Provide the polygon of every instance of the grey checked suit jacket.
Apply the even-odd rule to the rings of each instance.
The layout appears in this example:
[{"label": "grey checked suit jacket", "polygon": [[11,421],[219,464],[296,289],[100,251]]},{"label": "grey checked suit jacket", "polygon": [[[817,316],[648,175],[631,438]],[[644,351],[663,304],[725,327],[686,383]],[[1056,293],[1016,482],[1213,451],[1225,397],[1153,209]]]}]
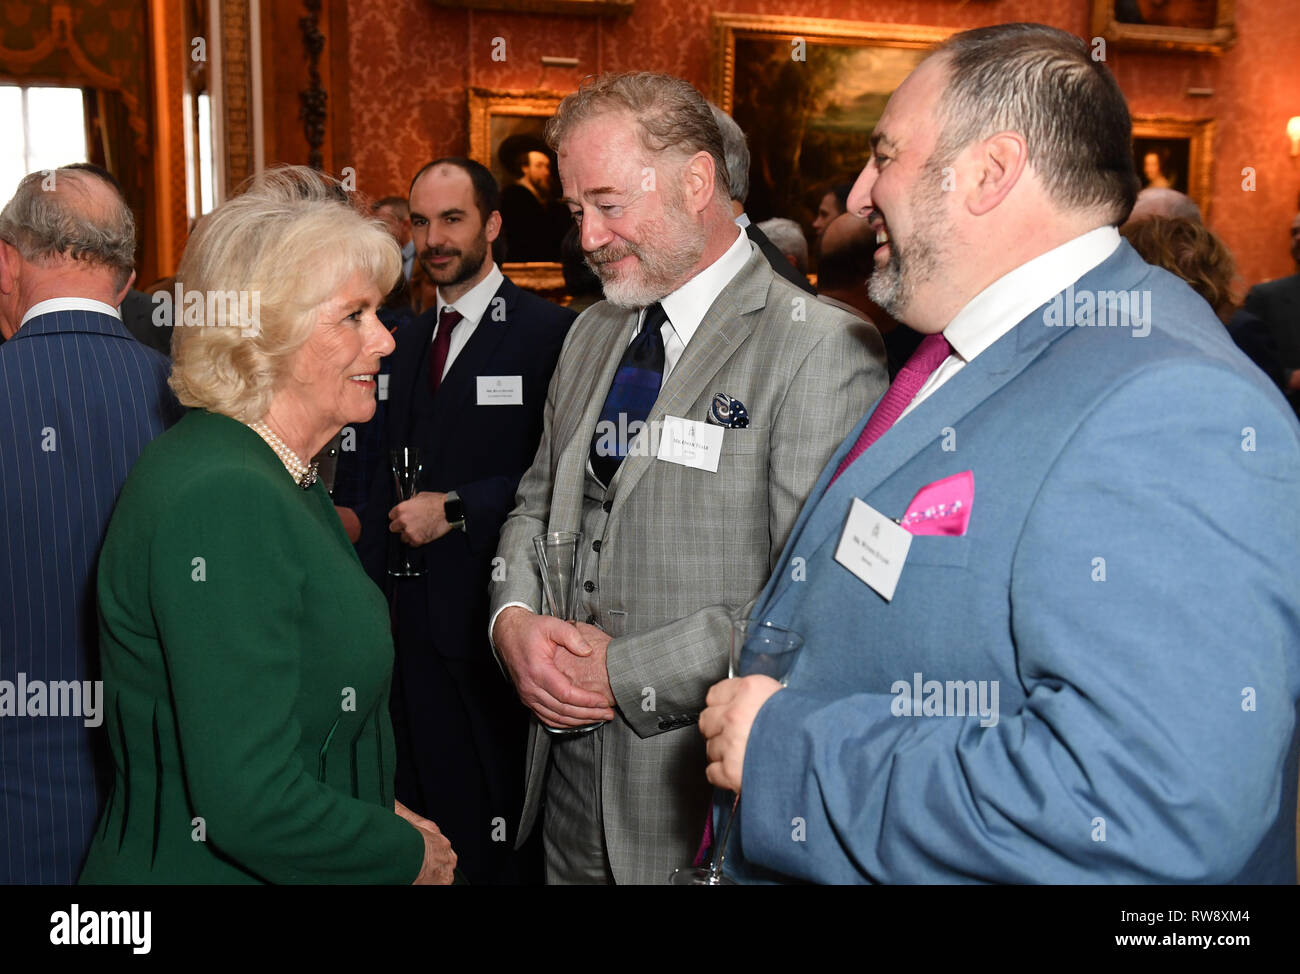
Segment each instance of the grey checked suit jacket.
[{"label": "grey checked suit jacket", "polygon": [[[834,449],[887,387],[882,341],[872,326],[810,297],[774,274],[761,252],[752,247],[749,260],[713,303],[661,389],[649,423],[670,415],[704,422],[714,393],[725,392],[747,405],[751,427],[726,431],[717,474],[639,455],[628,456],[606,495],[610,515],[598,555],[586,538],[587,578],[597,587],[583,598],[592,621],[614,637],[608,647],[608,676],[618,704],[615,720],[601,728],[603,823],[612,872],[618,883],[661,883],[695,853],[710,804],[703,741],[694,725],[710,685],[727,675],[730,614],[753,601],[773,568],[805,498]],[[518,504],[502,530],[498,554],[505,559],[504,580],[492,583],[492,611],[514,601],[541,608],[540,584],[531,538],[545,531],[580,531],[588,452],[599,414],[638,314],[602,302],[585,311],[570,330],[549,390],[539,451],[519,487]],[[519,835],[527,838],[541,806],[551,738],[535,720],[531,735],[526,797]]]}]

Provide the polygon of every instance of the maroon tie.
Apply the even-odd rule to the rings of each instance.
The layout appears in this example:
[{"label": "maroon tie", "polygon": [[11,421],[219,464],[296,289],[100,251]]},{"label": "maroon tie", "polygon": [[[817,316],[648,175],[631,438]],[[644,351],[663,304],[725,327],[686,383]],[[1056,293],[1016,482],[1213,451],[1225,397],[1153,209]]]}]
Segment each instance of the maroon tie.
[{"label": "maroon tie", "polygon": [[845,455],[831,480],[831,484],[870,446],[894,424],[922,387],[927,379],[951,353],[951,347],[945,337],[940,333],[926,336],[895,378],[873,412],[860,436],[850,451]]},{"label": "maroon tie", "polygon": [[431,345],[430,356],[430,392],[436,393],[440,385],[448,356],[452,332],[464,316],[450,306],[445,306],[440,313],[436,333]]}]

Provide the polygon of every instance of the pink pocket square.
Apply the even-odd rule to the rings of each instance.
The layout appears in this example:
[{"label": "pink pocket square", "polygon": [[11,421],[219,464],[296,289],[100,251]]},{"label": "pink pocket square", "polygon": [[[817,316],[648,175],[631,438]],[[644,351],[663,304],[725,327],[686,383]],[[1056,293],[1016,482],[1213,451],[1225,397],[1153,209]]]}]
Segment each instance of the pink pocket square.
[{"label": "pink pocket square", "polygon": [[915,496],[907,507],[907,512],[900,522],[901,526],[913,535],[936,535],[961,536],[966,533],[973,504],[973,472],[966,471],[924,486]]}]

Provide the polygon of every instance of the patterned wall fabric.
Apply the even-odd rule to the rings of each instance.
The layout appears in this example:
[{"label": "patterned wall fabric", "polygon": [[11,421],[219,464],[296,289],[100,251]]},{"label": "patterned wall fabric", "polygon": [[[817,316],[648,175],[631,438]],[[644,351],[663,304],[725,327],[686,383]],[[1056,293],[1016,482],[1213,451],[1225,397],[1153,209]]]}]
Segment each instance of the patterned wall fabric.
[{"label": "patterned wall fabric", "polygon": [[[351,143],[360,188],[375,195],[403,191],[416,167],[434,156],[468,151],[466,86],[570,91],[589,72],[644,69],[669,71],[707,89],[711,62],[709,19],[712,11],[944,26],[958,29],[1027,19],[1051,24],[1090,38],[1092,0],[969,0],[717,0],[699,5],[666,0],[638,0],[630,17],[603,19],[454,10],[422,0],[348,0]],[[1239,42],[1223,56],[1180,52],[1152,53],[1109,48],[1107,58],[1135,113],[1217,118],[1211,226],[1233,250],[1245,283],[1292,273],[1286,228],[1296,211],[1300,172],[1292,163],[1284,130],[1287,118],[1300,112],[1300,96],[1290,80],[1296,51],[1300,51],[1300,19],[1275,16],[1269,4],[1236,4]],[[542,54],[578,57],[577,69],[542,68]],[[1257,171],[1256,190],[1243,192],[1241,170],[1249,165]],[[493,38],[505,38],[505,61],[493,60]],[[1214,88],[1211,97],[1188,97],[1187,88]]]}]

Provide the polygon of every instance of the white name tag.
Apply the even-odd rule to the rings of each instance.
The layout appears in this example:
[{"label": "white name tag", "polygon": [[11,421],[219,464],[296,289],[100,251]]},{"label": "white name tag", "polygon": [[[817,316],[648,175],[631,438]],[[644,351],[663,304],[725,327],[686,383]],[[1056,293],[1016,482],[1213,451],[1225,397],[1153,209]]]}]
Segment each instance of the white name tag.
[{"label": "white name tag", "polygon": [[886,600],[891,600],[908,553],[913,535],[860,499],[855,498],[835,553],[835,560],[872,588]]},{"label": "white name tag", "polygon": [[677,417],[666,416],[663,422],[657,458],[679,464],[716,473],[718,468],[724,432],[724,427]]},{"label": "white name tag", "polygon": [[389,397],[389,384],[390,374],[377,374],[377,397],[379,401],[386,401]]},{"label": "white name tag", "polygon": [[515,376],[477,376],[477,405],[523,405],[522,375]]}]

